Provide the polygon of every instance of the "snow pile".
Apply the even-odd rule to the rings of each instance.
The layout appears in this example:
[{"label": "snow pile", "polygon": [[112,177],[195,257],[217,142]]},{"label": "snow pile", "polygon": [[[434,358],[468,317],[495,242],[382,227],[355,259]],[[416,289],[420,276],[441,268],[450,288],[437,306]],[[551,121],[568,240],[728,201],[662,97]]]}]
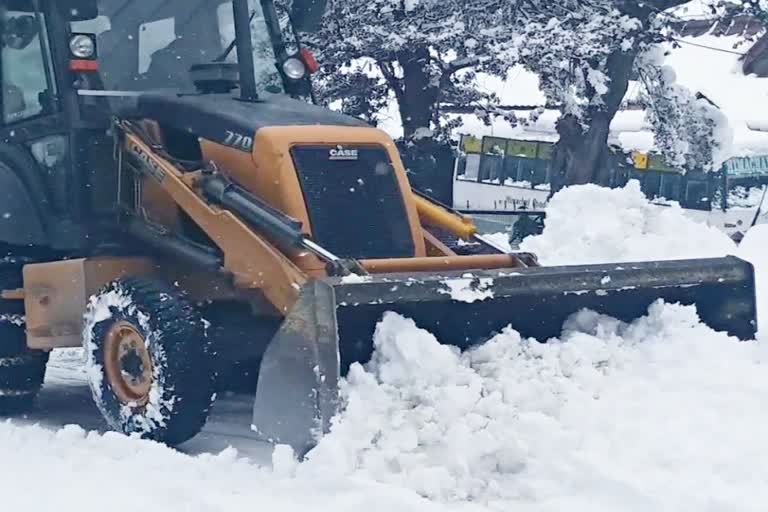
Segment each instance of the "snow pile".
[{"label": "snow pile", "polygon": [[513,252],[514,250],[510,243],[510,233],[504,232],[500,232],[498,233],[484,234],[483,236],[485,240],[487,240],[500,248],[505,250],[508,252]]},{"label": "snow pile", "polygon": [[758,326],[762,334],[768,335],[768,225],[762,224],[754,227],[747,231],[745,238],[741,242],[738,252],[738,256],[752,263],[755,267],[758,309]]},{"label": "snow pile", "polygon": [[652,205],[643,194],[637,181],[632,179],[623,189],[611,189],[590,185],[570,187],[556,194],[548,205],[544,231],[541,235],[527,238],[521,245],[521,250],[536,253],[543,265],[559,265],[717,257],[736,253],[736,244],[716,228],[697,223],[686,217],[678,205],[663,207]]},{"label": "snow pile", "polygon": [[412,489],[420,495],[441,503],[469,502],[499,510],[726,510],[733,511],[760,510],[768,496],[768,472],[764,467],[768,446],[761,436],[768,412],[762,405],[768,389],[767,343],[743,343],[700,324],[693,308],[655,304],[647,316],[629,325],[588,313],[576,316],[566,327],[562,339],[546,344],[523,340],[511,329],[464,355],[443,344],[409,320],[390,313],[379,326],[375,338],[377,352],[370,365],[353,367],[342,389],[347,408],[336,421],[333,430],[295,471],[299,479],[356,477]]},{"label": "snow pile", "polygon": [[[76,426],[57,431],[0,423],[2,501],[9,510],[60,511],[128,511],[149,509],[203,511],[260,508],[290,511],[451,511],[520,510],[524,512],[688,510],[762,512],[768,499],[768,446],[764,434],[768,411],[763,405],[768,392],[768,338],[745,344],[700,323],[693,308],[656,303],[646,316],[628,324],[587,312],[572,317],[560,337],[545,344],[523,339],[511,328],[466,353],[444,345],[409,320],[390,312],[376,328],[374,358],[366,366],[354,365],[341,388],[344,410],[306,462],[299,465],[288,448],[280,446],[272,453],[272,469],[241,459],[232,448],[217,455],[191,457],[157,444],[114,434],[88,434]],[[576,186],[561,193],[553,200],[545,234],[526,241],[548,264],[710,256],[736,253],[757,265],[762,311],[768,313],[768,224],[750,230],[739,248],[718,231],[686,220],[678,208],[653,208],[632,184],[621,191]],[[96,307],[93,318],[104,318],[109,312]]]},{"label": "snow pile", "polygon": [[757,225],[749,230],[739,246],[720,230],[689,218],[676,203],[663,207],[650,203],[640,190],[638,182],[632,179],[623,189],[611,189],[588,185],[569,187],[554,196],[548,206],[544,232],[540,235],[528,237],[521,244],[520,250],[536,253],[543,266],[605,263],[716,257],[734,255],[749,261],[755,266],[758,295],[758,317],[762,332],[768,331],[768,251],[768,225]]},{"label": "snow pile", "polygon": [[[768,339],[746,344],[701,324],[694,308],[657,302],[646,315],[629,325],[587,311],[573,316],[560,337],[545,344],[523,339],[511,328],[466,353],[440,343],[432,334],[418,328],[413,321],[391,313],[379,324],[374,341],[376,351],[370,364],[353,366],[341,389],[345,408],[335,420],[333,430],[294,472],[298,479],[326,477],[373,480],[399,488],[408,488],[434,502],[454,505],[470,503],[496,510],[722,510],[737,511],[760,510],[767,496],[768,470],[763,469],[768,450],[760,432],[768,414],[761,405],[768,390]],[[620,191],[578,186],[560,193],[551,204],[545,234],[528,240],[523,248],[541,253],[548,264],[589,263],[738,254],[756,264],[761,292],[766,292],[768,225],[751,231],[740,248],[719,231],[686,219],[678,207],[662,208],[651,206],[634,183]]]},{"label": "snow pile", "polygon": [[751,209],[759,207],[763,203],[766,196],[765,190],[761,187],[755,187],[748,189],[744,187],[735,187],[729,191],[728,205],[734,208],[746,208]]}]

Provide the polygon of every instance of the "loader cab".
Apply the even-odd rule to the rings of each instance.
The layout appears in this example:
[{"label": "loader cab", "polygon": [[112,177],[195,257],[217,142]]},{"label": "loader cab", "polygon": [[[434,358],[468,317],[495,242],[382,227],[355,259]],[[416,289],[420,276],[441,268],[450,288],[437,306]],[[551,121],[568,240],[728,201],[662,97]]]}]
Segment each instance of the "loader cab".
[{"label": "loader cab", "polygon": [[[148,91],[164,90],[180,94],[200,94],[190,69],[201,64],[219,64],[222,70],[238,70],[235,86],[253,91],[252,96],[263,94],[300,95],[307,90],[307,77],[291,78],[286,61],[294,57],[280,26],[290,17],[277,13],[273,0],[0,0],[0,249],[5,246],[46,247],[64,253],[81,253],[102,240],[115,220],[117,173],[112,165],[115,144],[109,127],[113,117],[134,108],[137,98]],[[241,8],[240,32],[235,31],[236,4]],[[243,31],[242,17],[251,19]],[[250,47],[246,59],[240,48]]]},{"label": "loader cab", "polygon": [[0,146],[0,246],[12,245],[17,246],[55,245],[66,248],[83,238],[75,220],[78,213],[66,191],[75,183],[72,171],[70,116],[63,93],[65,86],[52,40],[56,37],[55,30],[60,13],[50,4],[34,0],[1,0],[0,6]]},{"label": "loader cab", "polygon": [[[95,35],[99,55],[96,75],[83,73],[84,86],[93,91],[112,91],[111,97],[128,98],[134,93],[163,89],[194,93],[195,87],[190,71],[195,65],[218,62],[234,64],[238,62],[237,52],[233,49],[227,52],[228,46],[235,38],[232,1],[216,0],[147,0],[127,2],[123,0],[98,0],[98,15],[94,19],[73,21],[70,26],[71,33],[89,33]],[[275,7],[270,3],[250,1],[249,5],[254,53],[254,79],[260,91],[284,92],[281,77],[275,64],[283,48],[279,27],[269,25],[266,19],[275,17],[275,13],[265,12]]]}]

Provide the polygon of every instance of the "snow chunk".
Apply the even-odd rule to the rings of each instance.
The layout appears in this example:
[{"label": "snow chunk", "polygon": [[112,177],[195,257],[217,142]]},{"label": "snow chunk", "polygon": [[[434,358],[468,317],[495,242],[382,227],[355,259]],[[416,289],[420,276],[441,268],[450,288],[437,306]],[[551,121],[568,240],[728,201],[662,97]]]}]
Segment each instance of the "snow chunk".
[{"label": "snow chunk", "polygon": [[14,325],[18,327],[22,327],[26,325],[26,319],[24,315],[18,314],[0,314],[0,324],[10,324]]},{"label": "snow chunk", "polygon": [[494,297],[493,287],[494,281],[492,278],[476,278],[469,273],[462,278],[442,280],[442,283],[446,285],[448,289],[443,289],[437,290],[443,294],[450,295],[453,300],[462,302],[471,303],[487,300]]},{"label": "snow chunk", "polygon": [[761,224],[750,229],[746,234],[739,247],[738,256],[752,263],[755,268],[756,287],[758,291],[757,295],[758,313],[758,327],[763,334],[768,334],[768,224]]},{"label": "snow chunk", "polygon": [[367,275],[359,275],[353,273],[343,277],[341,281],[344,284],[356,284],[363,283],[371,281],[371,276]]},{"label": "snow chunk", "polygon": [[590,185],[568,187],[554,196],[548,206],[544,232],[540,235],[527,238],[521,245],[521,250],[536,253],[543,265],[564,265],[677,259],[725,256],[736,252],[736,245],[727,235],[713,227],[697,223],[686,216],[677,203],[665,208],[651,204],[642,192],[637,180],[632,180],[622,189],[611,189]]},{"label": "snow chunk", "polygon": [[587,78],[591,86],[593,87],[597,94],[601,96],[606,94],[608,91],[608,84],[611,80],[604,73],[596,69],[590,68],[588,72]]},{"label": "snow chunk", "polygon": [[276,476],[285,478],[294,476],[298,463],[294,450],[290,446],[284,445],[276,445],[273,451],[272,458],[272,463],[273,471]]},{"label": "snow chunk", "polygon": [[427,127],[420,127],[414,131],[413,138],[414,140],[427,139],[434,137],[434,131]]}]

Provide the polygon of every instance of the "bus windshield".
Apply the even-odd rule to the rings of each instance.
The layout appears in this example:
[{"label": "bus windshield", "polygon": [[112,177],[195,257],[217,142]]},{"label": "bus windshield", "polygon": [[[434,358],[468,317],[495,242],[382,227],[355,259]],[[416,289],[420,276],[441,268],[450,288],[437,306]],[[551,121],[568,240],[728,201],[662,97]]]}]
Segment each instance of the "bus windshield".
[{"label": "bus windshield", "polygon": [[[232,2],[220,0],[99,0],[99,17],[92,20],[72,22],[71,31],[97,34],[100,73],[105,90],[141,91],[159,89],[190,90],[194,88],[188,70],[195,64],[210,63],[222,55],[235,37]],[[252,14],[251,31],[253,44],[256,81],[260,90],[277,93],[282,92],[282,82],[275,65],[276,57],[260,1],[250,0]],[[227,57],[226,62],[237,62],[237,52],[232,50]]]}]

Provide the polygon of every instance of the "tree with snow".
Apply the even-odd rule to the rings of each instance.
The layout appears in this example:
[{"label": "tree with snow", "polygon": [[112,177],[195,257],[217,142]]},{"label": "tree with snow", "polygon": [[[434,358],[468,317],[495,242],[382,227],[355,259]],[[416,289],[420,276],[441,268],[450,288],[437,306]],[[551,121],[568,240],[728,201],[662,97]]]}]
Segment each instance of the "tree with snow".
[{"label": "tree with snow", "polygon": [[667,12],[670,8],[685,4],[686,0],[605,0],[600,2],[577,2],[579,9],[565,9],[556,17],[533,22],[526,26],[525,44],[520,50],[520,62],[540,77],[542,90],[549,100],[560,105],[562,114],[557,125],[559,137],[552,165],[553,192],[565,185],[589,183],[605,184],[608,180],[608,139],[611,123],[622,105],[631,80],[636,79],[642,84],[640,101],[654,130],[657,150],[667,158],[669,164],[688,170],[710,171],[718,168],[722,160],[720,150],[728,144],[726,120],[714,105],[675,83],[674,73],[663,65],[663,55],[659,44],[673,39],[677,19]]},{"label": "tree with snow", "polygon": [[[477,77],[482,74],[505,78],[509,69],[518,63],[537,74],[548,103],[558,105],[562,113],[557,128],[560,137],[553,162],[554,189],[569,184],[607,182],[608,130],[626,95],[630,81],[637,78],[644,87],[640,99],[655,130],[657,148],[677,167],[707,171],[718,167],[726,129],[716,106],[675,84],[674,74],[664,67],[658,45],[673,39],[676,19],[668,10],[686,4],[686,0],[415,0],[329,0],[321,29],[308,40],[321,57],[325,67],[317,82],[319,96],[328,103],[339,103],[344,112],[376,123],[393,98],[401,116],[405,141],[425,146],[424,142],[449,137],[461,123],[461,117],[449,114],[450,105],[468,108],[487,122],[499,116],[514,124],[537,118],[538,110],[522,120],[501,107],[498,95],[481,87]],[[720,0],[702,0],[718,6]]]},{"label": "tree with snow", "polygon": [[509,29],[516,17],[517,5],[513,0],[329,0],[322,28],[307,41],[320,53],[324,66],[323,73],[318,82],[318,93],[326,102],[340,101],[343,112],[375,122],[394,96],[401,116],[405,139],[409,141],[442,136],[457,125],[448,121],[441,108],[443,104],[484,105],[487,113],[498,103],[497,94],[480,89],[475,80],[477,73],[503,74],[510,64],[498,49],[508,46],[517,35]]}]

